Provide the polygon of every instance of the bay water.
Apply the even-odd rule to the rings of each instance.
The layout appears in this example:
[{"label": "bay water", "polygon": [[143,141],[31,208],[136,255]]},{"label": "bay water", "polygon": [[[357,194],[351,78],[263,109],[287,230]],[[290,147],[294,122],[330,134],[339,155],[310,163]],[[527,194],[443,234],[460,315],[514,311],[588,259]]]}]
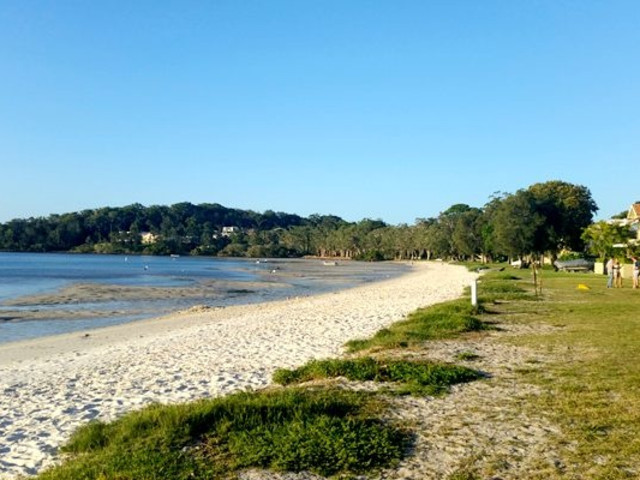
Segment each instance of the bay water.
[{"label": "bay water", "polygon": [[396,276],[407,270],[406,266],[392,263],[338,262],[325,262],[315,259],[235,259],[200,257],[27,253],[0,253],[0,343],[97,328],[161,315],[199,305],[218,307],[269,301],[328,292]]}]

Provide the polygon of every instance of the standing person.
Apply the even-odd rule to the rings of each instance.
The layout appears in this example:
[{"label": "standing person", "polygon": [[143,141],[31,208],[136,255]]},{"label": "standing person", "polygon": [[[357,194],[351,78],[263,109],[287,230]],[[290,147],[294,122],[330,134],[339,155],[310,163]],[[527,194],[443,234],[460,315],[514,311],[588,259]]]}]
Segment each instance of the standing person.
[{"label": "standing person", "polygon": [[615,287],[618,288],[622,288],[622,266],[618,260],[615,260],[613,269],[614,267]]},{"label": "standing person", "polygon": [[637,256],[632,256],[633,266],[633,288],[635,289],[639,288],[640,263],[640,258],[639,260]]},{"label": "standing person", "polygon": [[612,256],[607,262],[606,265],[606,269],[608,276],[607,284],[607,288],[612,288],[613,284],[614,276],[614,260]]}]

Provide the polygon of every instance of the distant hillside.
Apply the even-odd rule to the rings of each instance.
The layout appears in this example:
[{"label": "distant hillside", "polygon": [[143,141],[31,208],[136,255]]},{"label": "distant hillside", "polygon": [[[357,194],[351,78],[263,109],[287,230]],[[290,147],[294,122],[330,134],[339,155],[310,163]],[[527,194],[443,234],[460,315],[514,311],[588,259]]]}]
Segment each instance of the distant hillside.
[{"label": "distant hillside", "polygon": [[[390,226],[380,220],[364,219],[358,222],[347,222],[333,215],[312,215],[307,218],[268,210],[263,213],[229,208],[216,204],[179,203],[171,206],[144,206],[136,204],[120,208],[103,208],[40,218],[18,219],[0,225],[0,250],[30,252],[70,251],[92,253],[120,253],[212,255],[242,257],[297,257],[309,255],[368,260],[428,258],[435,257],[458,260],[515,258],[532,260],[548,254],[553,260],[562,252],[584,252],[586,248],[600,256],[613,246],[635,236],[627,228],[617,234],[615,241],[591,238],[594,232],[587,231],[597,207],[588,188],[556,180],[532,185],[515,193],[493,196],[483,209],[456,203],[435,218],[417,219],[415,225]],[[627,256],[635,252],[629,249]]]},{"label": "distant hillside", "polygon": [[[253,211],[228,208],[218,204],[204,204],[196,205],[187,202],[166,206],[145,206],[138,204],[117,208],[108,207],[37,218],[15,219],[0,226],[0,250],[26,252],[72,251],[106,253],[140,253],[155,254],[186,253],[216,255],[235,242],[242,246],[243,237],[277,229],[289,230],[293,227],[328,225],[336,226],[346,223],[340,217],[315,215],[307,218],[292,214],[270,211],[259,213]],[[286,248],[275,253],[288,256],[308,253]],[[230,248],[228,254],[241,253],[239,248]]]}]

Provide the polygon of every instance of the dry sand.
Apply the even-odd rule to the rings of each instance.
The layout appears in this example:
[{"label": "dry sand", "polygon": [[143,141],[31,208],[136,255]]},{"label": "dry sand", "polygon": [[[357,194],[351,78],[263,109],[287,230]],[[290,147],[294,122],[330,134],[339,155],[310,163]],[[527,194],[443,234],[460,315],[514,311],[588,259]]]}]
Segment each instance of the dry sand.
[{"label": "dry sand", "polygon": [[400,277],[334,293],[264,304],[213,309],[198,308],[159,319],[141,321],[114,327],[0,346],[0,478],[9,479],[19,474],[34,474],[54,461],[56,450],[78,426],[92,419],[110,420],[126,412],[153,402],[178,402],[266,386],[275,368],[298,366],[311,359],[340,355],[346,340],[369,336],[379,329],[397,321],[416,308],[457,297],[475,276],[462,267],[432,263],[416,265],[411,272]]}]

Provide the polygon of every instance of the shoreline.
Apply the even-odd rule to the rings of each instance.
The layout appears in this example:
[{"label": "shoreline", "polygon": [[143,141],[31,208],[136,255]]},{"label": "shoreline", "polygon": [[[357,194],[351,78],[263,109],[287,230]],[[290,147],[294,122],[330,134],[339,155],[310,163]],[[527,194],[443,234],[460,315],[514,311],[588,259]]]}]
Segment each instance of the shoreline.
[{"label": "shoreline", "polygon": [[[9,283],[0,286],[0,344],[51,335],[89,330],[132,321],[169,315],[196,305],[215,307],[226,307],[275,301],[292,297],[319,294],[395,277],[407,271],[408,267],[405,262],[384,262],[380,264],[355,263],[332,269],[317,261],[294,259],[277,259],[254,262],[246,260],[233,260],[229,266],[224,262],[211,263],[199,260],[177,261],[162,259],[164,263],[156,265],[150,263],[149,275],[131,262],[122,260],[105,264],[92,257],[85,262],[60,265],[53,260],[53,276],[59,275],[66,281],[41,284],[28,262],[23,262],[29,273],[25,278],[27,287],[12,291]],[[44,259],[51,263],[50,255]],[[21,283],[19,275],[15,280]]]},{"label": "shoreline", "polygon": [[340,355],[347,340],[369,336],[384,327],[399,320],[417,308],[459,297],[463,289],[475,275],[458,266],[434,263],[416,263],[410,271],[397,277],[334,292],[265,303],[219,308],[196,308],[154,319],[147,319],[91,331],[61,335],[0,345],[0,391],[4,392],[0,406],[0,443],[4,450],[0,465],[0,477],[10,479],[20,474],[33,475],[53,462],[55,451],[79,425],[94,419],[109,421],[128,411],[156,402],[173,403],[226,394],[248,388],[260,388],[270,384],[272,372],[277,368],[298,366],[311,359]]}]

